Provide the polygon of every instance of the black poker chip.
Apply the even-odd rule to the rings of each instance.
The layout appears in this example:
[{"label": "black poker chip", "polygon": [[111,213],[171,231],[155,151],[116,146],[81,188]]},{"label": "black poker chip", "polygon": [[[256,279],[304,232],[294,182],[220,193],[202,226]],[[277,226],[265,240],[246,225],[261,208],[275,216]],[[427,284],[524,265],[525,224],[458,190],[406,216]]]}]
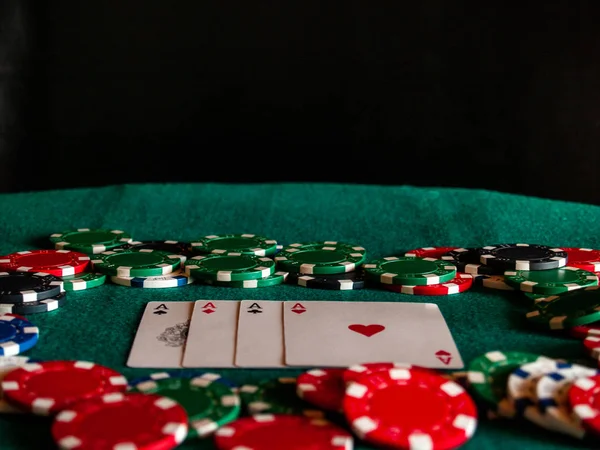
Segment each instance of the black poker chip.
[{"label": "black poker chip", "polygon": [[61,293],[53,297],[41,300],[21,303],[0,303],[0,314],[5,313],[10,313],[24,315],[48,312],[55,310],[62,306],[66,298],[66,292],[61,292]]},{"label": "black poker chip", "polygon": [[456,271],[473,275],[502,275],[504,271],[496,267],[484,265],[480,261],[480,256],[479,249],[475,248],[457,248],[448,252],[440,258],[443,260],[448,260],[458,267]]},{"label": "black poker chip", "polygon": [[519,270],[530,271],[556,269],[567,265],[568,256],[567,252],[560,248],[553,248],[541,245],[519,243],[517,244],[501,244],[483,247],[478,249],[481,264],[503,270]]},{"label": "black poker chip", "polygon": [[354,290],[363,289],[365,286],[365,281],[362,273],[356,272],[348,272],[348,273],[333,275],[313,275],[294,273],[289,273],[285,283],[287,283],[314,289],[335,290]]},{"label": "black poker chip", "polygon": [[0,272],[0,303],[22,303],[33,302],[59,295],[63,290],[63,283],[61,279],[55,276],[45,273],[13,272]]}]

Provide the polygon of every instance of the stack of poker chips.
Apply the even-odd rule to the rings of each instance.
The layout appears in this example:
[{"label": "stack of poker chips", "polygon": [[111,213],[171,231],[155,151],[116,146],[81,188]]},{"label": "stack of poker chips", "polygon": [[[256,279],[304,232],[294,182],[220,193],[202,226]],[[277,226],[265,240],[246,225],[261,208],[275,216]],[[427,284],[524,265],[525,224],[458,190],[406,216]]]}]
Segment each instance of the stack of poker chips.
[{"label": "stack of poker chips", "polygon": [[467,370],[456,377],[473,395],[479,410],[490,418],[499,418],[530,422],[544,429],[578,439],[585,439],[595,449],[600,438],[600,410],[598,410],[600,387],[600,371],[595,368],[569,361],[553,359],[544,355],[519,351],[490,351],[476,357],[468,365]]},{"label": "stack of poker chips", "polygon": [[[474,286],[500,290],[525,292],[528,299],[541,298],[598,285],[598,279],[595,268],[600,257],[600,251],[588,249],[570,248],[553,248],[543,245],[520,243],[516,244],[498,244],[475,248],[439,247],[426,247],[408,251],[401,257],[392,256],[371,261],[363,266],[367,280],[388,290],[406,294],[419,295],[446,295],[462,293]],[[541,299],[533,304],[541,304]]]},{"label": "stack of poker chips", "polygon": [[287,283],[313,289],[340,290],[356,290],[365,288],[365,281],[360,267],[366,258],[366,251],[364,247],[352,243],[333,241],[321,241],[317,242],[295,243],[285,247],[275,258],[278,268],[288,272]]},{"label": "stack of poker chips", "polygon": [[188,259],[184,265],[186,274],[201,283],[217,287],[240,288],[261,288],[280,285],[286,280],[288,273],[283,271],[276,271],[276,265],[273,258],[281,248],[275,239],[253,234],[223,234],[204,236],[191,243],[191,249],[196,255]]}]

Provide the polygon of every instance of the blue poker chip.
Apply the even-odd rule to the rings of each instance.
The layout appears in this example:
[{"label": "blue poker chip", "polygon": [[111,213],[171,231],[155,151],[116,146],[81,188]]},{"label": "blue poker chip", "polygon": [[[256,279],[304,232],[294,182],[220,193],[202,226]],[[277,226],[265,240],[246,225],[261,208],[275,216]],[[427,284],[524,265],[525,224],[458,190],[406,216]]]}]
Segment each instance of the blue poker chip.
[{"label": "blue poker chip", "polygon": [[21,317],[10,314],[0,314],[0,356],[14,356],[30,349],[37,343],[39,335],[39,329],[30,322]]},{"label": "blue poker chip", "polygon": [[194,282],[194,279],[188,275],[182,270],[178,270],[178,271],[164,275],[159,276],[139,277],[131,277],[111,276],[111,282],[124,286],[143,288],[168,288],[185,286]]},{"label": "blue poker chip", "polygon": [[235,389],[239,386],[230,380],[216,373],[203,371],[196,371],[184,373],[176,371],[164,371],[162,372],[156,372],[146,376],[133,379],[128,382],[129,389],[132,389],[139,384],[150,381],[154,381],[167,378],[187,378],[185,379],[202,377],[213,382],[219,382],[233,389]]}]

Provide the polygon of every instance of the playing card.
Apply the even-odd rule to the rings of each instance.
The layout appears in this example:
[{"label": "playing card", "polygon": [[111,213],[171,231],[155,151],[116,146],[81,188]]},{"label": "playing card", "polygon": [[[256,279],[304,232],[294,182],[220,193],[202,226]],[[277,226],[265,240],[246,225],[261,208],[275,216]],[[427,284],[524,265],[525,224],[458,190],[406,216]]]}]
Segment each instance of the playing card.
[{"label": "playing card", "polygon": [[288,365],[301,366],[322,366],[343,367],[366,362],[402,362],[432,368],[457,369],[463,367],[463,362],[445,321],[437,305],[429,303],[408,303],[374,302],[286,301],[284,305],[285,361]]},{"label": "playing card", "polygon": [[206,300],[197,300],[195,304],[190,324],[189,332],[183,360],[183,367],[196,368],[204,367],[209,368],[217,368],[234,367],[238,314],[240,301]]},{"label": "playing card", "polygon": [[146,306],[131,349],[127,363],[127,367],[148,368],[177,368],[181,367],[194,302],[149,302]]},{"label": "playing card", "polygon": [[241,367],[285,367],[284,358],[283,325],[282,308],[283,303],[278,301],[267,301],[245,300],[241,302],[239,311],[235,365]]}]

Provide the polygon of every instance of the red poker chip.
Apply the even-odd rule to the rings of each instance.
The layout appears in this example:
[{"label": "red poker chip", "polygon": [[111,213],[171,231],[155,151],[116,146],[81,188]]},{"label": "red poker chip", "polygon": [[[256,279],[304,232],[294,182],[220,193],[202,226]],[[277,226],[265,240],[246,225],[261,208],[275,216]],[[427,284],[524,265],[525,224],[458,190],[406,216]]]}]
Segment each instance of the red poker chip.
[{"label": "red poker chip", "polygon": [[60,449],[115,449],[162,450],[173,449],[185,440],[188,429],[188,418],[184,408],[172,399],[153,394],[131,393],[112,393],[79,402],[60,412],[56,417],[52,426],[52,437]]},{"label": "red poker chip", "polygon": [[265,414],[243,418],[223,426],[216,431],[214,437],[214,442],[218,450],[248,449],[255,450],[345,450],[353,448],[353,439],[348,432],[322,419],[312,419],[304,416],[288,415],[275,415]]},{"label": "red poker chip", "polygon": [[570,335],[576,338],[583,339],[587,338],[589,336],[600,336],[600,321],[592,324],[576,326],[569,329]]},{"label": "red poker chip", "polygon": [[26,364],[8,373],[2,381],[1,389],[6,400],[10,403],[20,408],[42,416],[52,415],[63,410],[76,402],[114,392],[121,392],[127,389],[127,379],[119,373],[109,368],[86,361],[47,361]]},{"label": "red poker chip", "polygon": [[346,369],[333,368],[327,369],[316,369],[305,372],[297,377],[297,395],[304,400],[322,409],[329,411],[341,412],[343,409],[343,401],[345,390],[345,385],[343,375]]},{"label": "red poker chip", "polygon": [[588,377],[583,377],[575,379],[568,391],[568,401],[572,411],[573,416],[580,422],[583,427],[597,434],[600,434],[600,375]]},{"label": "red poker chip", "polygon": [[401,448],[455,449],[471,439],[477,427],[477,410],[475,404],[465,389],[455,382],[432,371],[414,367],[410,369],[398,368],[375,372],[361,377],[359,381],[349,384],[346,390],[344,405],[345,416],[355,434],[367,442],[386,447]]},{"label": "red poker chip", "polygon": [[384,284],[383,286],[388,290],[400,293],[412,295],[439,296],[457,294],[465,291],[472,287],[473,283],[473,275],[462,273],[457,273],[457,276],[452,280],[448,282],[440,284],[416,286],[408,285],[390,285]]},{"label": "red poker chip", "polygon": [[577,268],[594,272],[600,272],[600,250],[584,248],[562,248],[567,254],[568,265]]},{"label": "red poker chip", "polygon": [[439,259],[443,259],[442,256],[451,251],[455,250],[458,247],[423,247],[425,248],[416,249],[405,252],[403,256],[407,257],[430,258]]},{"label": "red poker chip", "polygon": [[598,359],[600,356],[600,336],[588,336],[583,340],[583,344],[588,355],[594,358]]},{"label": "red poker chip", "polygon": [[68,250],[33,250],[13,253],[6,256],[0,256],[0,270],[11,272],[42,272],[57,276],[63,276],[74,275],[83,272],[90,262],[90,257],[85,254]]},{"label": "red poker chip", "polygon": [[[382,371],[395,368],[406,369],[410,369],[417,366],[405,363],[385,362],[373,362],[369,363],[364,363],[351,366],[343,371],[343,379],[345,384],[348,385],[349,383],[358,381],[361,377],[378,371]],[[430,370],[428,369],[418,367],[423,370]]]}]

